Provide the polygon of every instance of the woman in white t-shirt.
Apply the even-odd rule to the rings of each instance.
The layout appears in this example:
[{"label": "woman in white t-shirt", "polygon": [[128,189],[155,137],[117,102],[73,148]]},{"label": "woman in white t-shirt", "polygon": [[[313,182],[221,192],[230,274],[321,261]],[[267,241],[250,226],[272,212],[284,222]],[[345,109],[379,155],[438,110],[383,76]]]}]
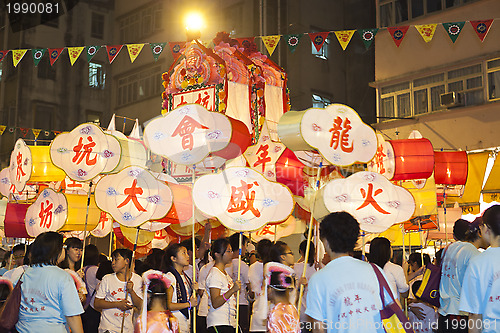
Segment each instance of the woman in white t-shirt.
[{"label": "woman in white t-shirt", "polygon": [[241,287],[241,282],[238,280],[233,282],[231,278],[225,270],[225,266],[231,263],[233,252],[229,242],[225,237],[214,241],[212,245],[211,252],[215,260],[215,264],[210,271],[206,279],[205,284],[206,290],[209,295],[208,300],[209,309],[207,317],[207,324],[208,332],[213,333],[229,333],[234,332],[236,325],[236,300],[234,296]]},{"label": "woman in white t-shirt", "polygon": [[166,248],[164,258],[164,270],[168,279],[175,282],[167,289],[167,307],[178,320],[180,333],[190,333],[190,324],[191,308],[197,306],[197,298],[193,290],[197,291],[198,287],[197,283],[192,283],[191,279],[185,274],[184,269],[189,263],[189,256],[187,252],[187,249],[179,244],[175,243],[176,244],[171,244]]}]

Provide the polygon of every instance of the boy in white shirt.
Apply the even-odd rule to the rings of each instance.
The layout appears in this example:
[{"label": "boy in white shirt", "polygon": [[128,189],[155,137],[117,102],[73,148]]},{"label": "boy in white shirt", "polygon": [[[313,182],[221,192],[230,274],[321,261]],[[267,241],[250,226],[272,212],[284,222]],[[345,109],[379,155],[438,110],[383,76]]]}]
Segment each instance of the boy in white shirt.
[{"label": "boy in white shirt", "polygon": [[133,332],[133,328],[132,310],[135,306],[139,311],[143,300],[137,295],[141,295],[142,280],[140,276],[131,271],[132,251],[128,249],[118,249],[112,252],[112,267],[115,274],[109,274],[104,276],[99,286],[95,296],[94,307],[96,310],[101,311],[101,319],[99,327],[99,333],[120,333],[122,324],[123,317],[125,316],[123,332]]}]

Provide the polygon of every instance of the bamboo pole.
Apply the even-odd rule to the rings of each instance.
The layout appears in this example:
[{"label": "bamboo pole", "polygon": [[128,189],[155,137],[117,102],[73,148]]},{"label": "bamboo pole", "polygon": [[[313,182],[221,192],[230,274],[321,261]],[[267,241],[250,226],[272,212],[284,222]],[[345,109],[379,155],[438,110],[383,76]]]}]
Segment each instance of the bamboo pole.
[{"label": "bamboo pole", "polygon": [[84,230],[83,237],[83,245],[81,261],[82,263],[82,268],[85,256],[85,251],[86,235],[88,223],[89,209],[91,196],[92,186],[92,179],[89,183],[89,187],[87,201],[86,213]]},{"label": "bamboo pole", "polygon": [[[242,247],[243,239],[243,234],[241,231],[239,234],[239,248],[238,263],[237,280],[240,280],[241,268]],[[238,333],[239,321],[239,307],[240,295],[241,287],[237,292],[237,296],[236,301],[237,299],[236,308],[236,333]]]},{"label": "bamboo pole", "polygon": [[[192,261],[193,273],[192,278],[193,286],[196,281],[196,252],[195,231],[195,226],[196,220],[195,215],[194,192],[192,190]],[[192,322],[193,324],[193,328],[192,333],[196,333],[196,307],[192,307],[192,314],[193,318]],[[193,165],[192,179],[193,189],[194,189],[196,165]],[[194,288],[192,289],[193,296],[196,296],[196,292]]]},{"label": "bamboo pole", "polygon": [[[136,239],[135,239],[132,256],[132,259],[129,266],[127,266],[126,271],[125,292],[125,298],[123,299],[127,300],[128,294],[127,284],[129,282],[134,270],[135,264],[135,255],[137,247],[138,240],[140,229],[140,227],[137,227]],[[125,315],[126,309],[123,313],[121,328],[120,333],[124,332]],[[130,269],[130,273],[129,275],[129,271]]]}]

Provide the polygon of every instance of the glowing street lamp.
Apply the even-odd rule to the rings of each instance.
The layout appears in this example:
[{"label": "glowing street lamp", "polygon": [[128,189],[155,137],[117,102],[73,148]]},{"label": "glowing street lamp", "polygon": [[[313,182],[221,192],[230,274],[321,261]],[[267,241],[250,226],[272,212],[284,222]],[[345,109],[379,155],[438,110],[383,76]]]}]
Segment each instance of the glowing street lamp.
[{"label": "glowing street lamp", "polygon": [[185,19],[186,33],[188,42],[189,41],[194,40],[198,40],[201,36],[201,31],[204,26],[204,22],[203,18],[201,14],[196,12],[192,12],[187,15]]}]

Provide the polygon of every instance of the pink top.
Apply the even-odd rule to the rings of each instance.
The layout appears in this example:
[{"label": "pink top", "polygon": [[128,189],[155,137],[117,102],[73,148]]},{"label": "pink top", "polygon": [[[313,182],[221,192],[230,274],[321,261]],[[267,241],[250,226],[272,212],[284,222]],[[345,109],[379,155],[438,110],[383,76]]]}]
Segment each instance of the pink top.
[{"label": "pink top", "polygon": [[[178,322],[176,317],[172,315],[170,311],[147,311],[147,328],[146,333],[179,333],[179,329]],[[141,323],[142,316],[139,316],[135,325],[134,333],[141,333]]]},{"label": "pink top", "polygon": [[267,332],[274,333],[299,333],[300,329],[299,316],[296,308],[293,304],[289,304],[278,303],[274,307],[270,312],[268,316],[267,327]]}]

